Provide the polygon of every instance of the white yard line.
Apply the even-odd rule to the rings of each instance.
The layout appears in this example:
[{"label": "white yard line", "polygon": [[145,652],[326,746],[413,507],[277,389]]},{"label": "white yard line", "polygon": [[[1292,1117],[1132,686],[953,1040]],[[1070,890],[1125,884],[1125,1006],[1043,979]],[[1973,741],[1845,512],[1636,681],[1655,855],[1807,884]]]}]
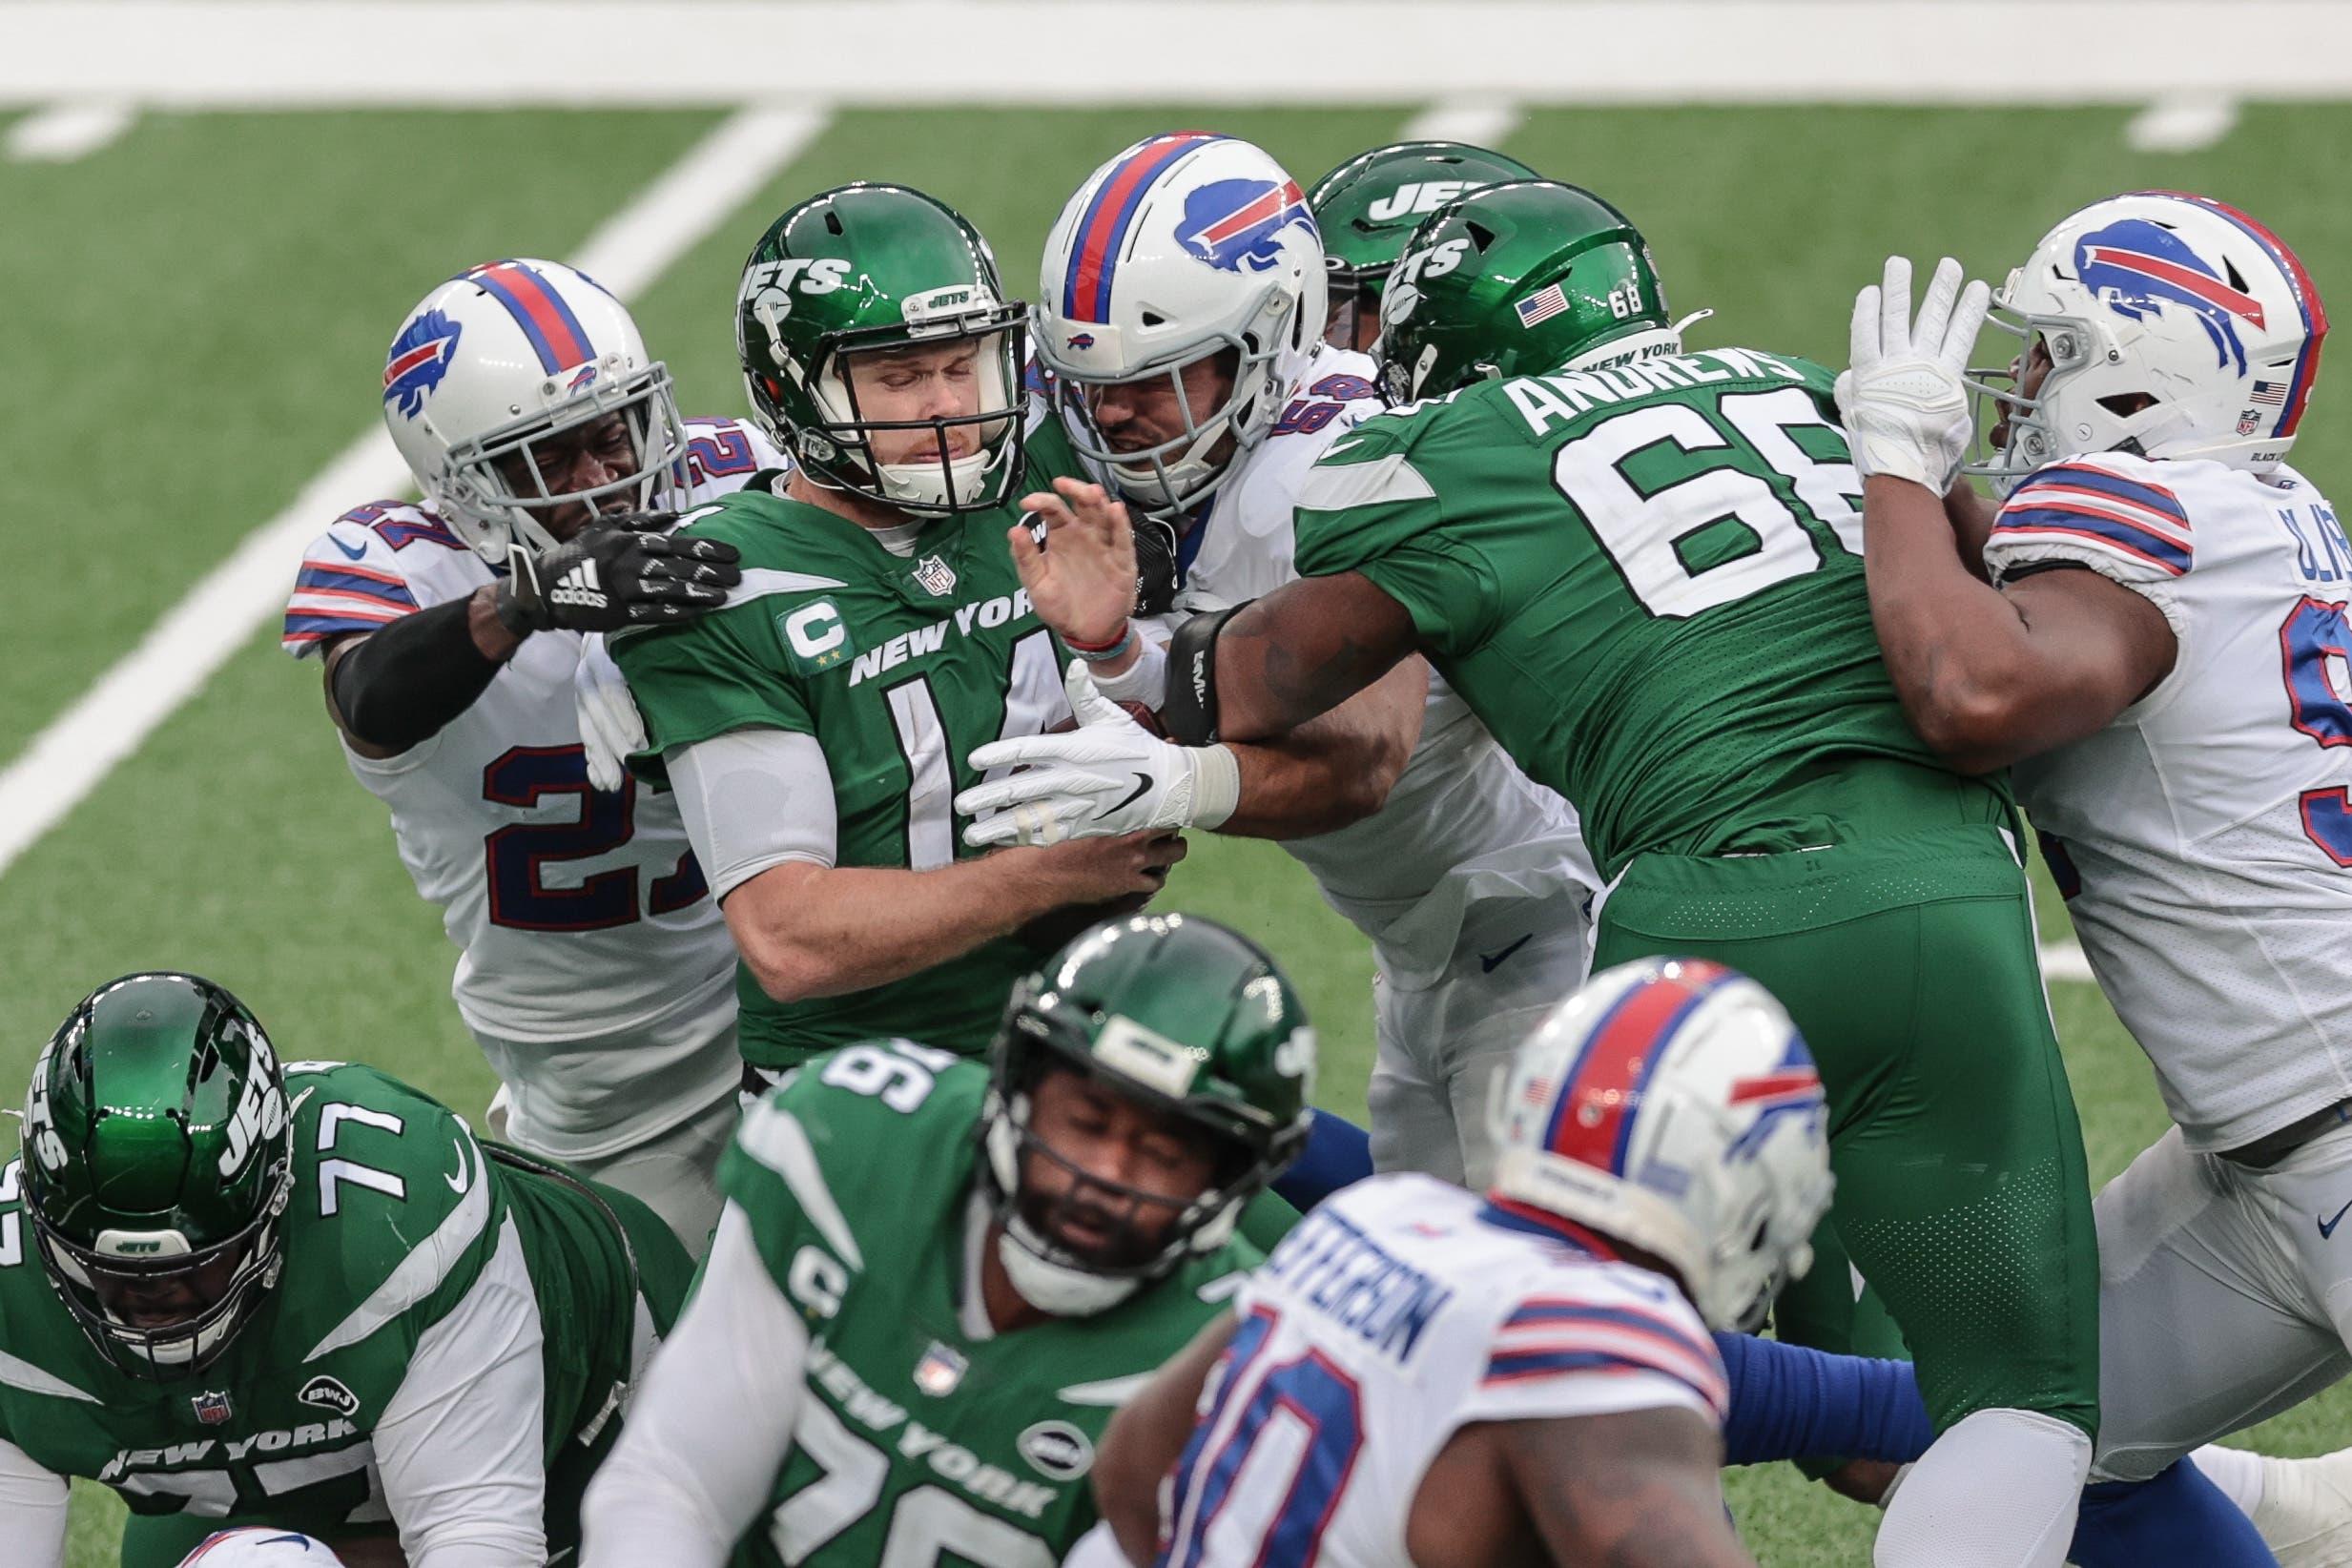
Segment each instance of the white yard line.
[{"label": "white yard line", "polygon": [[2139,152],[2186,153],[2209,148],[2226,136],[2239,121],[2239,105],[2234,98],[2198,93],[2157,100],[2127,123],[2124,134],[2127,146]]},{"label": "white yard line", "polygon": [[1400,139],[1455,141],[1497,150],[1518,127],[1525,116],[1517,105],[1498,98],[1434,104],[1416,114],[1404,126]]},{"label": "white yard line", "polygon": [[9,127],[4,141],[5,155],[11,162],[75,162],[113,143],[128,132],[137,117],[134,105],[118,99],[58,103],[27,114]]},{"label": "white yard line", "polygon": [[[1940,0],[1934,5],[1861,4],[1847,0],[906,0],[829,6],[795,0],[16,0],[0,6],[0,106],[113,96],[166,107],[404,108],[499,105],[588,106],[744,103],[789,78],[815,82],[834,104],[1104,105],[1162,101],[1237,105],[1502,100],[1528,104],[1752,103],[2149,104],[2179,93],[2296,100],[2352,96],[2352,7],[2290,0],[2231,0],[2229,37],[2288,40],[2279,49],[2215,48],[2217,9],[2207,0]],[[877,47],[877,30],[904,47]]]},{"label": "white yard line", "polygon": [[[149,631],[0,773],[0,875],[87,796],[169,716],[191,698],[284,605],[301,548],[335,516],[357,502],[407,489],[409,477],[381,424],[371,424],[275,517],[246,536],[230,557],[192,588]],[[588,237],[572,258],[581,268],[625,298],[641,292],[757,191],[823,130],[831,116],[819,109],[746,109],[724,121]]]}]

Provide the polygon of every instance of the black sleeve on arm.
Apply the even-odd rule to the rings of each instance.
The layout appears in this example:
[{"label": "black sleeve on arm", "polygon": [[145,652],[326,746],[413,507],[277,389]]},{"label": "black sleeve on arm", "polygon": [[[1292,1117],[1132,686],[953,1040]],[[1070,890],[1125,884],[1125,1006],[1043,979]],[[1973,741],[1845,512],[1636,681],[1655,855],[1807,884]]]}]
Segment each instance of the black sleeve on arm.
[{"label": "black sleeve on arm", "polygon": [[503,665],[481,652],[469,627],[470,596],[408,614],[367,635],[337,660],[329,677],[334,703],[350,736],[368,745],[403,752],[437,733],[478,699]]},{"label": "black sleeve on arm", "polygon": [[1168,646],[1165,698],[1158,713],[1169,737],[1181,745],[1207,746],[1218,739],[1218,708],[1215,682],[1215,644],[1226,623],[1253,600],[1228,609],[1195,616],[1179,625]]}]

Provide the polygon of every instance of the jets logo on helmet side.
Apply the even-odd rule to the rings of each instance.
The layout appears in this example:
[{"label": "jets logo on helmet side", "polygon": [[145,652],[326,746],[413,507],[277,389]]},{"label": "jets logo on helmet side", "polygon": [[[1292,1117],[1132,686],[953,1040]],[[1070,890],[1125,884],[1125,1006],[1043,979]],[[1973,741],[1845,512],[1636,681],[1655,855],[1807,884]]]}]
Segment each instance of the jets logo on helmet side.
[{"label": "jets logo on helmet side", "polygon": [[1187,194],[1176,234],[1179,245],[1201,261],[1225,271],[1261,273],[1277,265],[1281,258],[1275,239],[1283,228],[1294,223],[1305,225],[1319,246],[1320,239],[1302,190],[1293,179],[1276,182],[1247,179],[1215,180]]},{"label": "jets logo on helmet side", "polygon": [[2265,324],[2262,303],[2242,289],[2233,287],[2179,236],[2144,219],[2125,219],[2086,235],[2075,246],[2075,265],[2083,282],[2113,310],[2134,320],[2172,304],[2197,312],[2217,350],[2217,365],[2234,364],[2242,374],[2247,359],[2234,321],[2242,320],[2260,330]]},{"label": "jets logo on helmet side", "polygon": [[390,346],[383,381],[383,397],[402,417],[413,419],[422,411],[425,398],[442,384],[464,330],[440,310],[425,310],[406,323]]}]

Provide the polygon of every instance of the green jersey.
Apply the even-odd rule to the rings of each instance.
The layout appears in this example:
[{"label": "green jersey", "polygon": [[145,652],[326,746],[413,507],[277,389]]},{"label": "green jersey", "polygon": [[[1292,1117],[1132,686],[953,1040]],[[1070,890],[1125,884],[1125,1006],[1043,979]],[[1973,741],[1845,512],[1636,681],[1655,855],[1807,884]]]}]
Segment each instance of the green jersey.
[{"label": "green jersey", "polygon": [[1204,1327],[1263,1253],[1238,1239],[1096,1316],[1042,1321],[1003,1334],[976,1333],[965,1284],[986,1214],[976,1186],[977,1135],[988,1075],[985,1066],[904,1042],[854,1045],[812,1065],[750,1111],[720,1172],[729,1197],[746,1214],[761,1261],[811,1331],[805,1391],[792,1447],[774,1481],[772,1511],[737,1543],[736,1568],[862,1568],[881,1561],[901,1568],[1054,1568],[1097,1517],[1086,1472],[1113,1411]]},{"label": "green jersey", "polygon": [[[964,845],[953,797],[980,781],[967,755],[989,740],[1039,733],[1070,714],[1062,683],[1063,655],[1020,586],[1005,535],[1020,514],[1009,508],[930,521],[900,557],[864,527],[815,506],[749,488],[690,514],[684,532],[727,541],[741,550],[744,579],[724,609],[689,624],[614,636],[612,650],[645,716],[650,751],[633,761],[648,777],[663,778],[662,756],[733,731],[766,728],[812,734],[821,747],[834,790],[836,866],[932,870],[981,854]],[[740,1046],[747,1063],[773,1070],[855,1040],[907,1032],[972,1056],[983,1051],[1014,981],[1042,956],[1024,941],[1001,938],[917,976],[850,994],[779,1003],[739,966]]]},{"label": "green jersey", "polygon": [[1723,348],[1589,371],[1492,382],[1369,419],[1329,451],[1303,487],[1295,525],[1301,575],[1359,571],[1406,608],[1432,660],[1522,768],[1573,801],[1604,877],[1638,854],[1792,850],[1893,830],[2008,820],[2004,787],[1963,780],[1944,769],[1908,725],[1879,654],[1864,579],[1860,481],[1839,426],[1827,370],[1798,359]]},{"label": "green jersey", "polygon": [[[562,1489],[565,1455],[602,1436],[633,1367],[640,1291],[657,1331],[673,1320],[689,1270],[682,1251],[648,1212],[624,1240],[614,1222],[615,1198],[561,1174],[537,1174],[502,1166],[448,1109],[368,1066],[302,1062],[287,1065],[295,1178],[283,1219],[283,1272],[220,1357],[196,1375],[164,1383],[127,1376],[93,1346],[49,1282],[19,1203],[20,1161],[0,1171],[0,1435],[53,1474],[99,1480],[122,1496],[135,1516],[185,1516],[191,1537],[230,1519],[330,1535],[385,1522],[399,1504],[396,1465],[380,1467],[376,1425],[420,1398],[409,1373],[427,1333],[464,1309],[479,1284],[513,1276],[517,1246],[535,1299],[545,1393],[541,1438],[550,1499]],[[485,1469],[496,1465],[504,1434],[482,1429]],[[575,1538],[577,1525],[549,1510],[549,1539]],[[452,1456],[460,1475],[475,1457]]]}]

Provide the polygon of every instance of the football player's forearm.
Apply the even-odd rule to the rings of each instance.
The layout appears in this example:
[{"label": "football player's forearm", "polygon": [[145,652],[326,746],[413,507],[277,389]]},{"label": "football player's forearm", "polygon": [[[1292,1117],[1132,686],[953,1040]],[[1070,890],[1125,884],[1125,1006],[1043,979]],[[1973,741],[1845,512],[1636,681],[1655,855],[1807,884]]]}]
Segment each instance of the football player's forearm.
[{"label": "football player's forearm", "polygon": [[1999,508],[1975,489],[1971,482],[1965,476],[1958,480],[1944,499],[1944,510],[1964,567],[1980,581],[1991,583],[1984,560],[1984,550]]},{"label": "football player's forearm", "polygon": [[1229,744],[1239,766],[1241,784],[1236,811],[1216,830],[1228,835],[1284,840],[1338,831],[1379,811],[1417,744],[1427,691],[1427,664],[1415,657],[1401,662],[1372,686],[1276,741]]},{"label": "football player's forearm", "polygon": [[520,644],[483,607],[487,588],[464,600],[449,602],[400,617],[379,630],[338,643],[327,655],[326,682],[330,713],[357,751],[370,757],[395,756],[431,737],[472,707]]},{"label": "football player's forearm", "polygon": [[1754,1558],[1740,1545],[1721,1498],[1721,1445],[1712,1429],[1692,1411],[1661,1408],[1602,1415],[1506,1422],[1500,1426],[1502,1458],[1515,1488],[1555,1562],[1606,1562],[1620,1568],[1754,1568]]},{"label": "football player's forearm", "polygon": [[[1370,686],[1415,650],[1415,631],[1406,609],[1360,575],[1352,572],[1295,581],[1244,607],[1224,623],[1214,649],[1215,740],[1263,740],[1287,733]],[[1170,669],[1170,685],[1190,678],[1190,671]]]},{"label": "football player's forearm", "polygon": [[1974,576],[1963,563],[1943,501],[1916,484],[1876,474],[1866,480],[1866,572],[1873,622],[1887,668],[1913,729],[1948,763],[1966,772],[1991,772],[2009,761],[2006,738],[2019,696],[2030,681],[2024,624],[2004,595]]},{"label": "football player's forearm", "polygon": [[1098,1504],[1130,1563],[1152,1562],[1158,1546],[1160,1481],[1176,1464],[1194,1428],[1194,1414],[1205,1380],[1230,1341],[1237,1322],[1229,1310],[1214,1319],[1132,1399],[1116,1413],[1105,1433],[1091,1477]]},{"label": "football player's forearm", "polygon": [[1071,900],[1040,864],[1041,851],[1018,848],[928,871],[789,863],[761,873],[727,897],[723,908],[744,960],[768,995],[782,1002],[844,994],[897,980],[953,959]]}]

